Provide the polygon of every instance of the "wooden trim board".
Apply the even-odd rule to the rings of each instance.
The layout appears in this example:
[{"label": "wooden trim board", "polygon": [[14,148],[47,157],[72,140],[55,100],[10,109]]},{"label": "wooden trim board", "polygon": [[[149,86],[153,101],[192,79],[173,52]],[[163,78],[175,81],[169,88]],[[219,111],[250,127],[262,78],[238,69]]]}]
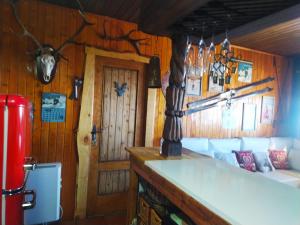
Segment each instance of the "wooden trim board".
[{"label": "wooden trim board", "polygon": [[145,147],[151,147],[153,146],[154,134],[155,121],[156,105],[157,89],[154,89],[148,88],[147,108],[146,115],[146,120]]},{"label": "wooden trim board", "polygon": [[[136,54],[130,53],[124,53],[112,52],[104,50],[88,47],[86,47],[85,51],[86,55],[85,68],[84,81],[82,95],[81,106],[77,138],[78,158],[77,175],[77,179],[76,183],[77,187],[76,191],[76,195],[75,218],[84,219],[86,217],[88,186],[89,169],[91,149],[91,134],[93,119],[94,88],[95,74],[95,62],[96,56],[126,60],[133,61],[146,64],[149,63],[150,59],[146,57],[140,56]],[[126,162],[124,162],[124,168],[129,168],[129,164]],[[107,166],[110,167],[111,165]]]},{"label": "wooden trim board", "polygon": [[91,135],[93,115],[94,89],[95,67],[95,55],[89,52],[86,56],[85,71],[84,82],[83,86],[82,99],[79,122],[77,138],[78,157],[79,163],[78,162],[77,180],[76,199],[75,218],[79,218],[82,219],[86,217],[87,193],[88,189],[87,188],[89,171],[89,167],[91,146]]},{"label": "wooden trim board", "polygon": [[147,57],[142,56],[132,53],[123,53],[113,52],[105,50],[88,47],[87,47],[85,51],[86,51],[86,54],[93,54],[99,56],[111,58],[127,60],[143,63],[148,64],[150,61],[151,60]]}]

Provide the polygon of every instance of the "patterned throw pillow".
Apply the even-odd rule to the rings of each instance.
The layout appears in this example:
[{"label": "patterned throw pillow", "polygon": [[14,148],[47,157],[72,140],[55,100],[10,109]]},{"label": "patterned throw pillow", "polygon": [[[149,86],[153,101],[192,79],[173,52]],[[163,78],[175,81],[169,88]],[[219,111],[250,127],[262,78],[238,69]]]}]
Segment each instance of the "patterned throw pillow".
[{"label": "patterned throw pillow", "polygon": [[233,151],[233,153],[235,153],[237,160],[241,168],[243,168],[249,171],[256,172],[256,166],[254,158],[252,151]]},{"label": "patterned throw pillow", "polygon": [[287,169],[289,168],[288,163],[288,158],[287,151],[283,150],[269,150],[269,156],[271,161],[273,165],[276,169]]}]

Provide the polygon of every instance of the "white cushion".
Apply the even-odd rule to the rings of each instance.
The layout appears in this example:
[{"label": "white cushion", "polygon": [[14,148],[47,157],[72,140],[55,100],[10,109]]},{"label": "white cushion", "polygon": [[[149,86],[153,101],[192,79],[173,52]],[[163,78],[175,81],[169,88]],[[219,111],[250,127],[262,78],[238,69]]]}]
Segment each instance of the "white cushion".
[{"label": "white cushion", "polygon": [[213,152],[219,152],[232,153],[232,150],[240,150],[241,140],[237,138],[230,138],[226,139],[209,139],[209,144],[208,146],[210,151]]},{"label": "white cushion", "polygon": [[225,162],[231,165],[238,167],[240,167],[238,161],[237,161],[235,153],[230,153],[218,152],[214,152],[214,158]]},{"label": "white cushion", "polygon": [[275,150],[281,150],[285,149],[286,150],[290,150],[292,148],[293,144],[293,140],[292,138],[284,137],[271,137],[270,140],[270,144],[269,148]]},{"label": "white cushion", "polygon": [[296,187],[300,187],[300,178],[292,174],[287,173],[285,172],[290,170],[275,170],[275,171],[264,173],[257,173],[259,174],[276,181],[279,182]]},{"label": "white cushion", "polygon": [[183,138],[181,142],[182,142],[182,147],[190,150],[196,152],[213,157],[213,153],[211,153],[208,149],[208,138]]},{"label": "white cushion", "polygon": [[299,171],[300,171],[300,149],[292,149],[289,151],[288,157],[289,167],[290,165],[291,169],[293,169]]},{"label": "white cushion", "polygon": [[293,144],[293,148],[295,149],[299,149],[300,151],[300,139],[294,139]]},{"label": "white cushion", "polygon": [[267,152],[269,148],[270,140],[269,138],[250,137],[243,137],[241,140],[241,150],[251,150],[254,152]]}]

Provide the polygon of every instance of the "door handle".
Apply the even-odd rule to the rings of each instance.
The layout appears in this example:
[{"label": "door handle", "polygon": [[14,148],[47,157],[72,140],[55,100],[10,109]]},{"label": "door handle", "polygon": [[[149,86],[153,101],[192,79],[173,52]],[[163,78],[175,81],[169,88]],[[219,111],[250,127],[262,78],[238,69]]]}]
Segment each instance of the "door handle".
[{"label": "door handle", "polygon": [[97,130],[96,125],[94,124],[91,132],[92,138],[92,144],[95,145],[97,144],[97,133],[101,133],[105,128],[100,128],[102,129]]},{"label": "door handle", "polygon": [[25,164],[23,166],[25,171],[29,171],[28,170],[30,171],[35,170],[37,162],[36,161],[36,160],[31,157],[25,157]]},{"label": "door handle", "polygon": [[25,190],[24,193],[25,197],[27,195],[31,195],[32,197],[33,198],[29,201],[23,202],[22,204],[22,208],[25,210],[34,208],[36,204],[36,195],[35,191],[31,190]]}]

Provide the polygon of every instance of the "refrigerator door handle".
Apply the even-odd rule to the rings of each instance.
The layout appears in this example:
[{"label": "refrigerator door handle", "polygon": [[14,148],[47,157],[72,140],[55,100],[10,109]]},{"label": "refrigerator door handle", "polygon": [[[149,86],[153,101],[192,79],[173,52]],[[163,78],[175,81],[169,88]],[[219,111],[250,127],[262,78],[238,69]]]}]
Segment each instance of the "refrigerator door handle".
[{"label": "refrigerator door handle", "polygon": [[25,210],[31,209],[35,207],[36,201],[36,195],[35,191],[31,190],[25,190],[24,193],[25,198],[27,196],[25,195],[30,195],[32,196],[32,200],[30,201],[26,201],[22,204],[22,208]]},{"label": "refrigerator door handle", "polygon": [[25,159],[25,163],[23,167],[25,168],[23,169],[27,171],[29,170],[31,171],[35,169],[37,163],[35,159],[31,157],[26,157]]}]

